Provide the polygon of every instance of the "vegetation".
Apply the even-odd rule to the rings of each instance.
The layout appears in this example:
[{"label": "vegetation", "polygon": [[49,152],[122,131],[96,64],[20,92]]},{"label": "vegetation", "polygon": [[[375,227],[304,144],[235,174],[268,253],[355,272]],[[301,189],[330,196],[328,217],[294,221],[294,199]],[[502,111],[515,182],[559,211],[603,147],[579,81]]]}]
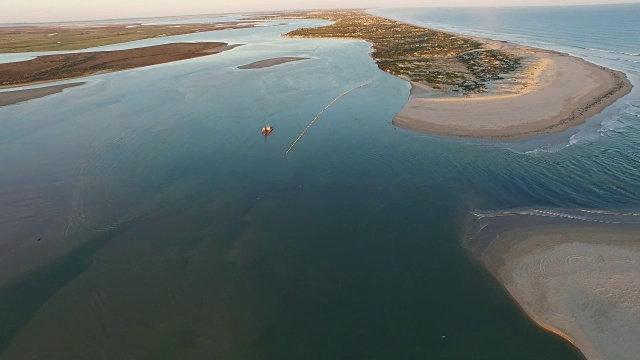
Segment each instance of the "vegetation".
[{"label": "vegetation", "polygon": [[374,50],[371,55],[382,70],[409,80],[427,85],[434,89],[457,91],[465,93],[477,93],[487,91],[487,82],[500,79],[502,74],[511,73],[520,68],[521,58],[501,50],[486,49],[483,43],[474,39],[412,25],[372,15],[356,10],[337,10],[332,11],[292,12],[284,14],[266,16],[259,19],[321,19],[333,21],[333,24],[325,27],[298,29],[285,35],[291,37],[314,37],[363,39],[373,44]]},{"label": "vegetation", "polygon": [[220,23],[165,25],[118,24],[104,25],[68,25],[0,27],[0,53],[40,52],[47,51],[61,51],[76,50],[127,42],[159,37],[172,36],[208,31],[254,27],[254,22],[225,22]]},{"label": "vegetation", "polygon": [[18,62],[0,64],[0,87],[5,87],[60,80],[86,76],[96,73],[118,71],[211,55],[229,49],[226,43],[200,42],[196,43],[176,43],[140,48],[112,51],[72,53],[40,56],[34,59]]}]

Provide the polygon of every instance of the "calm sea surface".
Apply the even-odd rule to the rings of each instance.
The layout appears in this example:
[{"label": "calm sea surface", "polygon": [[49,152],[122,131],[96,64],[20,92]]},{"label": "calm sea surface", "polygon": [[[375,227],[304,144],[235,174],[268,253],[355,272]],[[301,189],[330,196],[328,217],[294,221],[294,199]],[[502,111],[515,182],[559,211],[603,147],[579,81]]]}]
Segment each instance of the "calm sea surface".
[{"label": "calm sea surface", "polygon": [[[477,212],[553,210],[552,214],[578,214],[632,212],[640,208],[640,38],[639,5],[618,6],[508,9],[417,9],[377,10],[372,12],[423,25],[568,52],[627,73],[636,87],[632,93],[586,123],[563,133],[509,142],[458,140],[395,129],[389,122],[409,96],[409,84],[377,69],[369,55],[370,45],[357,40],[283,39],[279,35],[295,28],[327,24],[319,21],[274,22],[267,27],[196,34],[102,47],[114,49],[179,41],[224,41],[245,46],[214,56],[87,78],[88,84],[46,98],[0,108],[0,359],[581,359],[580,354],[567,343],[533,325],[501,289],[469,257],[462,245]],[[239,65],[278,56],[303,56],[309,60],[258,70],[238,70]],[[341,93],[370,81],[330,107],[286,157],[284,152],[317,113]],[[38,54],[0,55],[0,62],[18,61]],[[266,122],[276,126],[273,135],[264,139],[259,131]]]}]

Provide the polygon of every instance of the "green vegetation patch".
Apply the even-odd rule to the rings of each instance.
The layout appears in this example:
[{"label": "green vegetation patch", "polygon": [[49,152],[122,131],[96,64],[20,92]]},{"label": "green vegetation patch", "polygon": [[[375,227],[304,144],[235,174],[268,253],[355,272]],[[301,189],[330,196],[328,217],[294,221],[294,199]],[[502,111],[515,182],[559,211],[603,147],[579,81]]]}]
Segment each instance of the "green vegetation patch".
[{"label": "green vegetation patch", "polygon": [[456,57],[460,62],[464,63],[470,72],[479,80],[484,82],[486,81],[502,79],[501,75],[514,72],[521,67],[521,59],[514,55],[509,54],[505,52],[496,50],[481,50],[462,54]]}]

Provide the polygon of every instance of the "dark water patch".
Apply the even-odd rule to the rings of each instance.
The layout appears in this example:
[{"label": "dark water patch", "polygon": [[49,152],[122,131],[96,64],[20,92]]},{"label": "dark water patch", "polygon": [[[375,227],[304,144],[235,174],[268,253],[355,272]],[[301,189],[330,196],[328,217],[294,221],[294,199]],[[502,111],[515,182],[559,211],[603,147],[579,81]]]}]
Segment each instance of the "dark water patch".
[{"label": "dark water patch", "polygon": [[[220,194],[202,187],[182,201],[125,226],[95,257],[95,263],[64,292],[69,302],[54,302],[42,314],[64,314],[76,308],[75,320],[51,336],[58,344],[82,343],[105,355],[128,354],[132,357],[203,358],[319,359],[334,358],[360,358],[377,359],[426,357],[438,359],[454,358],[519,358],[525,350],[531,359],[576,358],[565,344],[528,323],[507,297],[487,286],[486,280],[468,261],[456,241],[457,232],[451,226],[458,205],[401,188],[394,197],[380,202],[385,186],[322,186],[309,188],[265,187],[253,193],[239,194],[226,201],[216,201]],[[103,333],[110,347],[102,349],[99,341],[91,340],[96,333]],[[102,305],[97,310],[87,306],[95,301],[92,292],[99,291]],[[39,328],[56,327],[57,322],[34,322]],[[65,338],[62,333],[87,335]],[[325,194],[342,194],[332,198]],[[37,339],[21,339],[29,343]]]}]

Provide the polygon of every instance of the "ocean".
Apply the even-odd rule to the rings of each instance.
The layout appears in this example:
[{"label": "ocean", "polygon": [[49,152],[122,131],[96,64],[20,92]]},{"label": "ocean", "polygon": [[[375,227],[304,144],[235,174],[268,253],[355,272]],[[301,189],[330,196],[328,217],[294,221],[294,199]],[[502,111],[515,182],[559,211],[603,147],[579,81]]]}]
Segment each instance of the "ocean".
[{"label": "ocean", "polygon": [[[319,26],[327,22],[303,20],[271,22],[264,27],[201,33],[108,46],[98,49],[117,49],[181,41],[219,41],[246,45],[213,56],[86,78],[87,85],[37,100],[0,108],[0,359],[212,359],[582,359],[581,354],[568,343],[534,325],[494,280],[477,264],[463,245],[480,217],[511,212],[559,217],[578,214],[582,221],[598,221],[600,213],[634,217],[640,206],[640,50],[640,4],[580,7],[461,9],[371,9],[372,13],[425,26],[563,51],[624,72],[635,85],[633,92],[584,124],[560,133],[513,141],[486,141],[440,137],[394,128],[390,121],[409,98],[410,84],[379,70],[369,56],[370,44],[354,40],[281,38],[281,34],[300,27]],[[311,59],[258,70],[240,70],[237,66],[280,56],[299,56]],[[317,114],[339,95],[367,82],[329,107],[287,156],[285,151]],[[0,55],[0,62],[19,61],[39,54]],[[259,133],[267,122],[276,128],[267,139]]]}]

